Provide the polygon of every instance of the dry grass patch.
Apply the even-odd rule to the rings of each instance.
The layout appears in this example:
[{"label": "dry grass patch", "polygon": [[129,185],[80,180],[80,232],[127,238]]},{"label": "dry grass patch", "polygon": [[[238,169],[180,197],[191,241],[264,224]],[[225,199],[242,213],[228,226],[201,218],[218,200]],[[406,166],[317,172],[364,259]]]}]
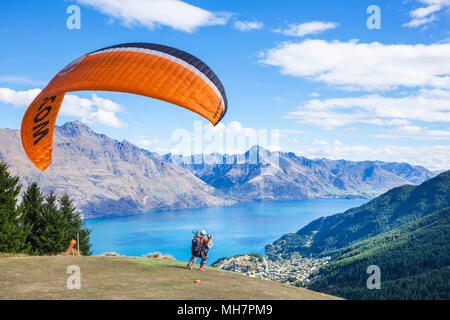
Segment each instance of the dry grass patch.
[{"label": "dry grass patch", "polygon": [[116,257],[120,256],[118,253],[114,252],[105,252],[107,253],[103,253],[102,256],[109,257]]},{"label": "dry grass patch", "polygon": [[30,255],[19,253],[6,253],[0,252],[0,258],[9,257],[26,257]]},{"label": "dry grass patch", "polygon": [[169,255],[163,255],[159,252],[155,252],[157,253],[149,253],[146,255],[142,257],[145,257],[151,259],[163,259],[167,260],[176,261],[176,260],[173,256]]}]

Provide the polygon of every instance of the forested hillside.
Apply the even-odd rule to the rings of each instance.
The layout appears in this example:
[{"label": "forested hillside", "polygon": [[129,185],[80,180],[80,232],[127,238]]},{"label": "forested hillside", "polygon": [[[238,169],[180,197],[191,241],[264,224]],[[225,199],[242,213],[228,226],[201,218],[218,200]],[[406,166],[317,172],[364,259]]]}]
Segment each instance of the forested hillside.
[{"label": "forested hillside", "polygon": [[[417,186],[405,186],[393,189],[366,204],[339,214],[316,220],[294,234],[288,234],[266,247],[266,252],[274,258],[285,258],[299,256],[331,256],[331,261],[321,269],[317,278],[308,285],[311,289],[349,299],[450,299],[450,170]],[[373,264],[380,268],[381,288],[371,290],[367,289],[367,268]]]},{"label": "forested hillside", "polygon": [[365,204],[357,208],[353,208],[343,213],[322,218],[315,220],[294,234],[288,234],[266,247],[267,254],[274,255],[288,256],[294,254],[319,256],[336,254],[340,250],[357,241],[363,240],[394,229],[441,209],[450,206],[450,171],[447,171],[417,186],[404,186],[395,188]]},{"label": "forested hillside", "polygon": [[[325,292],[350,299],[450,299],[450,206],[391,231],[363,241],[358,242],[342,252],[330,263],[321,270],[321,278],[310,286],[314,290]],[[367,290],[366,282],[369,275],[365,272],[370,265],[376,265],[380,267],[381,277],[381,290]]]}]

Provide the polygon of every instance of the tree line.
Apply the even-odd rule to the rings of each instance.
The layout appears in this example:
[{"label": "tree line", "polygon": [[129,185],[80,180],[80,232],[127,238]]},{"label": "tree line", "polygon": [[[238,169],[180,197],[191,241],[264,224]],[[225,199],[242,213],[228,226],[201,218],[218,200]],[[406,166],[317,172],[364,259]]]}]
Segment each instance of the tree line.
[{"label": "tree line", "polygon": [[48,255],[57,254],[65,251],[69,245],[70,241],[79,235],[79,247],[81,254],[88,255],[92,253],[90,249],[91,245],[89,240],[90,230],[86,228],[79,212],[75,206],[69,194],[65,193],[59,196],[52,192],[45,194],[41,191],[37,183],[32,183],[23,194],[20,202],[22,186],[19,182],[19,177],[10,175],[7,163],[0,161],[0,252],[9,253],[21,253],[33,255]]}]

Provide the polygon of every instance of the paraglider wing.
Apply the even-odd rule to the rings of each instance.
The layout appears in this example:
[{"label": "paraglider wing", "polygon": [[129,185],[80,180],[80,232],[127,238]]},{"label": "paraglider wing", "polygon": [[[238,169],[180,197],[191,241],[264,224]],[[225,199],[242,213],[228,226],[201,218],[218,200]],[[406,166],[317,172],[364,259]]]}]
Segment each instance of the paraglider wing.
[{"label": "paraglider wing", "polygon": [[207,119],[214,125],[220,122],[227,110],[227,99],[223,85],[213,71],[203,62],[190,54],[180,50],[163,45],[143,43],[131,43],[113,46],[92,52],[81,57],[71,63],[58,73],[34,100],[26,111],[22,122],[21,133],[22,143],[26,153],[32,162],[41,170],[45,170],[51,163],[54,125],[66,92],[88,90],[113,91],[131,93],[163,100],[185,108],[197,113]]}]

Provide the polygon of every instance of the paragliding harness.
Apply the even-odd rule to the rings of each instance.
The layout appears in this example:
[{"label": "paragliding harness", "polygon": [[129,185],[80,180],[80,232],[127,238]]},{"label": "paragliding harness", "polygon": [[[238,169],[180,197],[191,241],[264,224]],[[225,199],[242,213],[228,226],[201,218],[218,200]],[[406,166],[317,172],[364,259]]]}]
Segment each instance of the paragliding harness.
[{"label": "paragliding harness", "polygon": [[192,255],[197,257],[200,256],[202,249],[202,238],[200,238],[196,233],[196,235],[192,241],[191,249]]},{"label": "paragliding harness", "polygon": [[209,246],[209,239],[202,245],[201,250],[200,257],[201,255],[202,260],[205,260],[206,261],[208,257],[209,248],[208,244]]}]

